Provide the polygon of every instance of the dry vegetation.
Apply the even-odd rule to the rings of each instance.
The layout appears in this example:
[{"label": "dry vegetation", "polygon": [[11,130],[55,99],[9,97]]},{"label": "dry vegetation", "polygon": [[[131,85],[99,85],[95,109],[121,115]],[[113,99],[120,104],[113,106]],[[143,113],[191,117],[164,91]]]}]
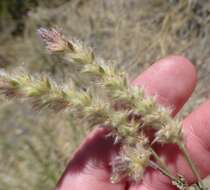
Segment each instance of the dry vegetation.
[{"label": "dry vegetation", "polygon": [[[67,36],[77,37],[88,42],[93,47],[97,54],[107,59],[114,59],[118,63],[119,67],[125,67],[129,74],[133,78],[156,60],[167,55],[174,54],[179,54],[184,55],[194,63],[198,71],[198,79],[199,83],[195,92],[189,103],[185,107],[181,115],[185,115],[209,96],[207,86],[210,79],[210,57],[210,3],[206,0],[169,0],[165,1],[161,0],[120,0],[116,1],[110,0],[66,0],[61,3],[47,6],[44,2],[29,11],[24,19],[24,27],[22,35],[14,35],[11,31],[15,28],[15,23],[8,18],[9,27],[5,23],[7,17],[3,18],[4,27],[1,27],[0,44],[0,66],[8,70],[12,70],[23,65],[32,73],[37,73],[41,71],[49,74],[59,82],[68,82],[69,76],[74,77],[73,68],[69,68],[64,61],[60,60],[56,57],[48,57],[36,34],[37,28],[41,26],[55,26],[62,29]],[[12,103],[1,100],[0,113],[0,190],[29,190],[52,189],[62,172],[74,149],[85,135],[86,131],[78,128],[71,119],[70,113],[59,113],[59,115],[52,117],[51,113],[35,113],[29,108],[21,102]]]}]

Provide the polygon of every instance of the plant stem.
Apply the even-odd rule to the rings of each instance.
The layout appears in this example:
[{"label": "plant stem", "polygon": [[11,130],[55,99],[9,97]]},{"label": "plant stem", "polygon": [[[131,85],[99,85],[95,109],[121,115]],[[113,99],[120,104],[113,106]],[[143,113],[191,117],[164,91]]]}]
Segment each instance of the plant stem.
[{"label": "plant stem", "polygon": [[175,179],[175,178],[171,173],[166,165],[161,159],[159,155],[151,148],[151,152],[154,157],[159,165],[162,169],[163,171],[164,169],[164,173],[166,173],[168,177]]},{"label": "plant stem", "polygon": [[[162,168],[161,167],[161,166],[154,162],[150,160],[150,165],[149,163],[150,167],[151,167],[156,170],[158,170],[164,175],[170,178],[171,180],[172,185],[176,186],[179,190],[189,190],[188,185],[187,186],[184,180],[183,179],[185,178],[177,177],[173,176],[171,173]],[[199,188],[198,190],[200,190]]]},{"label": "plant stem", "polygon": [[184,178],[178,177],[173,176],[173,175],[169,170],[165,163],[161,160],[160,156],[151,148],[150,147],[151,152],[155,159],[156,159],[157,163],[154,162],[150,160],[150,166],[155,169],[159,170],[162,174],[170,178],[173,185],[175,185],[178,189],[183,190],[188,190],[188,185],[185,183]]},{"label": "plant stem", "polygon": [[189,165],[194,175],[197,179],[198,180],[197,185],[198,183],[199,190],[205,190],[205,187],[202,180],[197,168],[196,167],[193,161],[191,160],[189,155],[188,152],[187,152],[184,144],[180,142],[177,142],[177,144],[179,147],[181,151],[182,152],[185,159]]},{"label": "plant stem", "polygon": [[168,177],[172,180],[176,180],[176,178],[172,175],[171,174],[171,173],[167,171],[169,170],[166,170],[163,168],[158,164],[153,161],[150,160],[150,167],[154,168],[152,169],[157,169],[163,174]]}]

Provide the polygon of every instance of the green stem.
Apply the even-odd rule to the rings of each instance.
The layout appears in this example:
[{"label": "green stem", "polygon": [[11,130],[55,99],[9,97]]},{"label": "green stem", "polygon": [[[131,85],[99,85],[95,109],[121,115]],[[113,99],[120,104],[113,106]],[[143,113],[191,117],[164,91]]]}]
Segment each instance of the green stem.
[{"label": "green stem", "polygon": [[152,167],[154,169],[158,169],[161,173],[168,177],[172,180],[174,181],[177,179],[175,177],[170,174],[170,172],[169,172],[156,163],[152,161],[150,161],[150,165],[149,163],[150,167]]},{"label": "green stem", "polygon": [[173,181],[175,178],[169,170],[167,166],[166,165],[155,151],[151,148],[151,152],[152,154],[156,160],[158,164],[162,169],[163,171],[164,169],[164,173],[166,173],[169,178],[170,176],[171,180],[173,177]]},{"label": "green stem", "polygon": [[156,159],[157,163],[154,162],[150,160],[150,166],[155,169],[157,169],[164,175],[170,178],[172,182],[172,184],[176,186],[178,189],[183,190],[187,190],[188,188],[189,187],[185,185],[187,185],[183,179],[183,178],[173,176],[173,175],[170,171],[167,166],[162,160],[158,154],[151,148],[150,147],[151,152],[155,159]]},{"label": "green stem", "polygon": [[180,149],[183,154],[183,155],[190,167],[195,177],[197,178],[198,182],[198,186],[200,189],[201,190],[205,190],[205,187],[202,180],[197,168],[196,167],[193,161],[191,160],[189,155],[187,151],[186,150],[185,145],[183,143],[177,142],[177,146],[178,145]]}]

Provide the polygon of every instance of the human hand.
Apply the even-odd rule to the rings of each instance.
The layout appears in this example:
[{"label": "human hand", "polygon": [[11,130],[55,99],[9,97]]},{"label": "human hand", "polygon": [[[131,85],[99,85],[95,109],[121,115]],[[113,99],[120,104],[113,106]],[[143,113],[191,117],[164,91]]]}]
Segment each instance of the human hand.
[{"label": "human hand", "polygon": [[[115,184],[110,183],[109,177],[111,173],[110,162],[113,156],[119,147],[113,144],[113,138],[105,136],[108,131],[103,128],[97,128],[90,134],[80,146],[72,159],[66,169],[57,186],[56,190],[170,190],[177,189],[171,185],[170,179],[159,172],[159,171],[148,168],[145,173],[142,182],[138,184],[129,184],[129,182],[125,181]],[[196,85],[196,73],[192,64],[186,59],[180,56],[171,56],[157,62],[133,81],[133,85],[144,86],[147,95],[156,95],[158,103],[173,109],[172,114],[174,117],[191,95]],[[184,119],[183,124],[184,141],[191,158],[197,166],[200,171],[202,178],[210,174],[210,133],[207,132],[210,128],[210,101],[207,101]],[[188,183],[192,183],[196,180],[184,158],[177,147],[174,145],[159,145],[156,150],[166,162],[172,172],[183,175]]]}]

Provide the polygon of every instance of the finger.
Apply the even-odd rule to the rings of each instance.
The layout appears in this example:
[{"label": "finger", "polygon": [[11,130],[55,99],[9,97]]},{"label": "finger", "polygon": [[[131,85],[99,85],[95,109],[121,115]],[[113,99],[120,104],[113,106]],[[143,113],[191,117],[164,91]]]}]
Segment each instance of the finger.
[{"label": "finger", "polygon": [[[196,73],[194,68],[189,61],[182,57],[178,56],[172,56],[162,61],[162,60],[153,67],[151,69],[151,75],[141,74],[134,82],[144,86],[146,91],[148,95],[156,95],[158,103],[159,103],[165,106],[173,109],[172,115],[175,115],[181,108],[190,96],[195,87],[196,81]],[[155,171],[150,169],[146,173],[144,179],[144,183],[140,185],[133,185],[130,190],[147,190],[145,189],[154,190],[159,190],[157,189],[165,190],[169,190],[174,189],[169,179],[161,174],[159,171]],[[170,146],[166,146],[160,147],[159,153],[163,154],[163,158],[168,156],[168,161],[167,161],[169,165],[176,160],[172,159],[177,155],[178,149],[172,145],[168,145]],[[169,75],[163,75],[166,71]],[[172,59],[172,61],[168,62],[168,59]],[[163,64],[167,64],[164,68]],[[161,76],[156,76],[159,74]],[[167,151],[167,156],[165,155]]]},{"label": "finger", "polygon": [[[70,162],[61,179],[58,185],[57,190],[68,190],[72,189],[76,190],[81,189],[90,190],[94,189],[107,190],[117,189],[122,190],[126,187],[127,183],[117,184],[110,184],[109,180],[110,174],[110,168],[109,163],[112,157],[118,148],[117,146],[113,146],[113,139],[104,137],[107,131],[103,129],[96,129],[85,141],[80,147],[74,157]],[[152,66],[133,82],[133,84],[138,85],[143,85],[147,94],[150,95],[156,95],[158,102],[166,106],[169,106],[173,108],[173,112],[174,114],[180,109],[191,94],[193,90],[195,85],[196,77],[195,71],[192,65],[185,58],[177,56],[172,56],[162,60]]]},{"label": "finger", "polygon": [[113,145],[113,140],[111,137],[107,137],[108,132],[109,131],[103,128],[100,128],[95,130],[90,134],[88,136],[78,149],[73,158],[68,165],[64,173],[57,186],[57,190],[82,190],[80,189],[87,190],[97,189],[104,190],[123,190],[126,184],[112,184],[109,182],[110,174],[110,168],[109,163],[112,156],[116,153],[118,148],[117,145]]},{"label": "finger", "polygon": [[[202,177],[205,177],[210,174],[210,120],[210,101],[207,101],[200,106],[185,119],[183,123],[183,129],[185,140],[185,144],[189,154],[192,159],[196,165]],[[186,163],[181,155],[180,154],[177,160],[177,168],[180,172],[180,173],[184,174],[189,182],[193,182],[196,180],[187,164]]]}]

